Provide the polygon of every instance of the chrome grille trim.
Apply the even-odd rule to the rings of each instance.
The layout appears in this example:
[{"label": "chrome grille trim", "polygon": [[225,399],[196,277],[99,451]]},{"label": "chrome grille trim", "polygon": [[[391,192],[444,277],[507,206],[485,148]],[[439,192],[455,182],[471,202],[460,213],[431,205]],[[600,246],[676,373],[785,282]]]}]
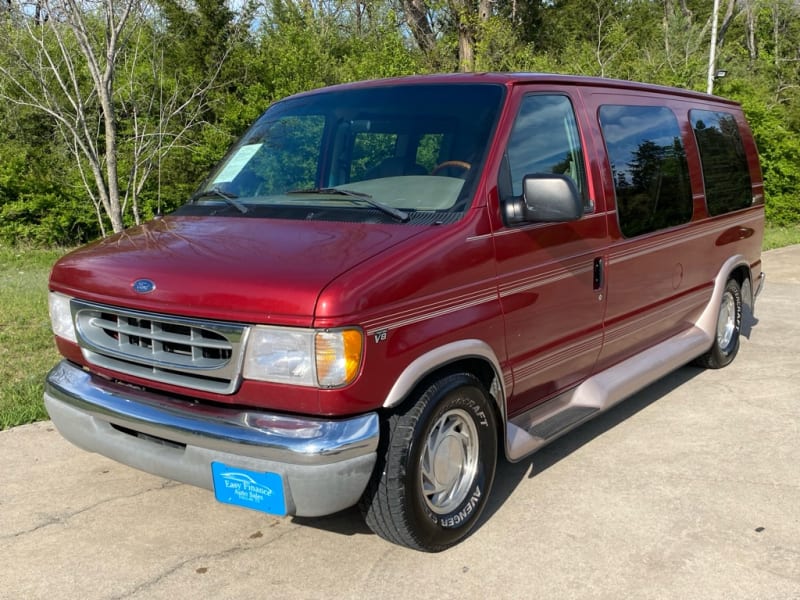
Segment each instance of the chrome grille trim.
[{"label": "chrome grille trim", "polygon": [[170,316],[96,304],[80,300],[72,299],[71,310],[78,340],[86,360],[95,365],[149,380],[220,394],[233,394],[240,383],[245,344],[249,328],[243,325]]}]

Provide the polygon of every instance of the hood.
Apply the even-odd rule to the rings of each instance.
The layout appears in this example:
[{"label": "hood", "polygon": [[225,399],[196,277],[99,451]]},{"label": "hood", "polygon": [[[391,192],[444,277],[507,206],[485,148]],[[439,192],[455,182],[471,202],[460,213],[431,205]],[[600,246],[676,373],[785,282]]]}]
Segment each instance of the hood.
[{"label": "hood", "polygon": [[[54,266],[50,281],[51,290],[99,303],[170,314],[233,321],[309,326],[312,322],[318,296],[324,287],[344,272],[375,255],[425,230],[407,225],[304,221],[207,216],[203,217],[166,217],[126,231],[68,254]],[[151,281],[155,287],[148,293],[136,293],[133,282],[143,279]]]}]

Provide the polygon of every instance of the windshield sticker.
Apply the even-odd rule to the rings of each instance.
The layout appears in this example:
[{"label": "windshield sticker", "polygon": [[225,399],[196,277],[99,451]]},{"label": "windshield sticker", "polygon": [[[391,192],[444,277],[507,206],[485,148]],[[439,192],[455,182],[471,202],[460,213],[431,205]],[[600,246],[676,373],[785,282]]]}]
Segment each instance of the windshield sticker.
[{"label": "windshield sticker", "polygon": [[257,151],[261,148],[262,143],[241,146],[230,159],[222,170],[216,177],[213,182],[215,184],[228,183],[233,181],[252,158]]}]

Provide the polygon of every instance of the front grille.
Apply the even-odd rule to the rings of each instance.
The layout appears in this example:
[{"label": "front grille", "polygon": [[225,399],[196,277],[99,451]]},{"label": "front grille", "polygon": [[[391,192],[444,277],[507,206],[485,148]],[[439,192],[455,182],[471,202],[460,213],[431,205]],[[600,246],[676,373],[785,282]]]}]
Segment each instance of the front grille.
[{"label": "front grille", "polygon": [[175,317],[104,306],[72,299],[71,307],[79,343],[87,360],[92,364],[146,379],[200,390],[226,394],[233,394],[239,383],[247,326]]}]

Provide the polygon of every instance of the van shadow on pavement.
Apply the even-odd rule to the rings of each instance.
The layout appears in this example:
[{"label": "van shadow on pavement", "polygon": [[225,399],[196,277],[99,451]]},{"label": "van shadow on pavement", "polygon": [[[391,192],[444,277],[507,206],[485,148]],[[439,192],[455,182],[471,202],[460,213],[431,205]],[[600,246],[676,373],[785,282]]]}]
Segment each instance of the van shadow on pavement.
[{"label": "van shadow on pavement", "polygon": [[[497,471],[488,503],[480,520],[471,535],[478,531],[504,504],[523,480],[534,478],[593,440],[688,382],[703,372],[702,368],[688,365],[676,370],[622,401],[612,408],[561,437],[517,463],[510,463],[501,456],[498,461]],[[322,517],[292,517],[292,521],[297,524],[347,536],[362,535],[374,535],[365,523],[358,507],[352,507],[336,514]],[[743,308],[741,332],[742,337],[749,339],[753,329],[759,322],[750,307],[745,304]]]},{"label": "van shadow on pavement", "polygon": [[[671,373],[616,405],[609,410],[561,437],[518,463],[510,463],[503,458],[499,460],[493,487],[485,510],[473,534],[499,510],[525,478],[534,478],[577,450],[702,373],[703,369],[688,365]],[[323,517],[293,517],[292,521],[297,524],[347,536],[362,535],[372,535],[371,530],[365,524],[358,508],[353,507],[332,515]]]}]

